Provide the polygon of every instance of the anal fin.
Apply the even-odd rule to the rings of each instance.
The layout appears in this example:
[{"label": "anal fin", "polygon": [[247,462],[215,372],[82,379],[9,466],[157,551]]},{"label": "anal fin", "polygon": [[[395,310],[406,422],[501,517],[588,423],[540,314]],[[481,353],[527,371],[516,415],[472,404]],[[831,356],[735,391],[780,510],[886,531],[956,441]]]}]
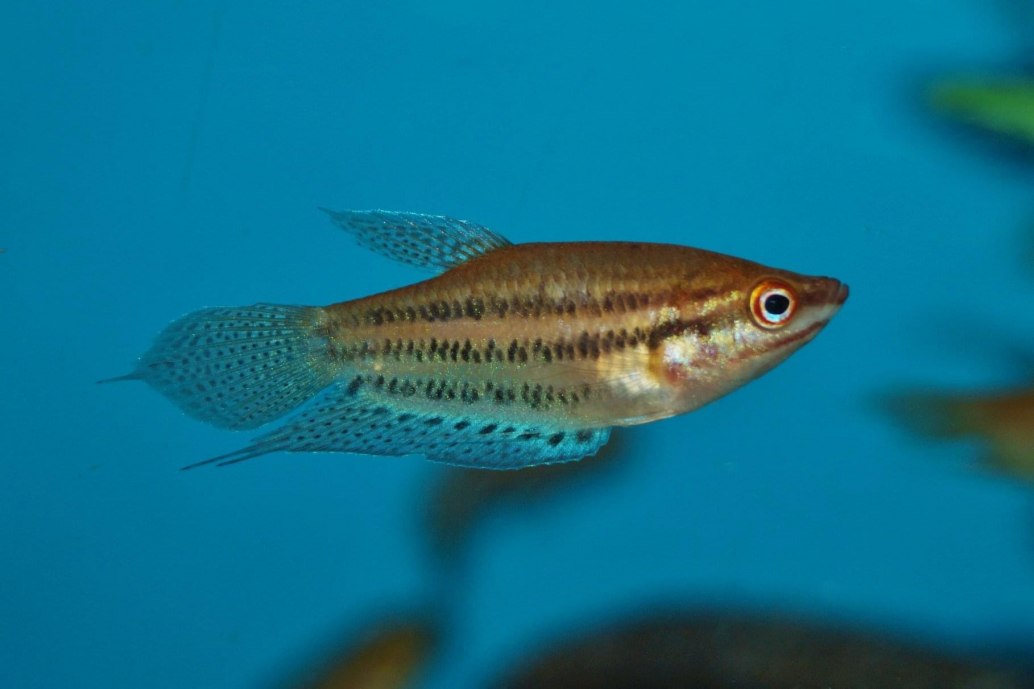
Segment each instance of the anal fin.
[{"label": "anal fin", "polygon": [[308,409],[295,416],[283,426],[259,437],[250,445],[240,450],[204,461],[186,468],[212,463],[220,465],[233,464],[273,452],[342,452],[377,455],[401,455],[424,454],[431,460],[465,467],[491,469],[511,469],[570,461],[593,455],[608,441],[610,428],[571,429],[545,424],[511,423],[478,415],[405,410],[371,400],[358,391],[359,385],[342,382],[329,389]]}]

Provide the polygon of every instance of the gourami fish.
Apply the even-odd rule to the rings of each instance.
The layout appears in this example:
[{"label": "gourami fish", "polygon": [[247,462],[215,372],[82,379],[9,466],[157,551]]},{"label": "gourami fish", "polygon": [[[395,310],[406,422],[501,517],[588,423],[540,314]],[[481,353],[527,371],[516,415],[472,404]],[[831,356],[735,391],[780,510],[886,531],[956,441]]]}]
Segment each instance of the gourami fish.
[{"label": "gourami fish", "polygon": [[891,410],[914,429],[929,436],[946,438],[971,436],[983,439],[989,447],[988,463],[999,470],[1016,477],[1034,481],[1034,389],[1020,389],[994,393],[918,393],[902,395],[892,399],[890,403]]},{"label": "gourami fish", "polygon": [[611,427],[645,423],[696,409],[768,371],[814,337],[847,299],[847,287],[832,278],[809,277],[702,250],[663,244],[612,242],[514,244],[483,226],[449,217],[375,210],[326,213],[364,246],[405,263],[444,272],[431,279],[388,292],[324,307],[259,304],[237,308],[210,308],[187,315],[169,325],[126,378],[144,380],[196,418],[230,429],[255,429],[310,401],[298,415],[243,449],[198,463],[231,464],[272,452],[347,452],[380,455],[422,454],[439,462],[501,470],[589,457],[607,442]]}]

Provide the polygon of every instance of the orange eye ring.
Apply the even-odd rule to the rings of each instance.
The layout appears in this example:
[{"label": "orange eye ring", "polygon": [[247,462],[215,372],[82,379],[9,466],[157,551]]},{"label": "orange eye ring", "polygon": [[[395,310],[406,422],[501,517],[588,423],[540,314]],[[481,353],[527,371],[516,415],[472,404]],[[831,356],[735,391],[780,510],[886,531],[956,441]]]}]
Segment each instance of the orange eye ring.
[{"label": "orange eye ring", "polygon": [[751,293],[750,302],[751,311],[755,321],[760,326],[767,329],[775,329],[785,326],[792,318],[797,309],[798,301],[796,293],[792,287],[784,281],[773,279],[767,279],[758,284]]}]

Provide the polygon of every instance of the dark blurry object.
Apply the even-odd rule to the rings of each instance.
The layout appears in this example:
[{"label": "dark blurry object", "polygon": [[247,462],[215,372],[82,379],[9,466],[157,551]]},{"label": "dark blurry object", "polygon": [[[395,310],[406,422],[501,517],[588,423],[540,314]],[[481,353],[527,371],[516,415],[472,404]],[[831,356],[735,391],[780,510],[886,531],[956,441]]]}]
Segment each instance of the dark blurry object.
[{"label": "dark blurry object", "polygon": [[340,655],[327,664],[317,664],[300,679],[287,685],[299,689],[402,689],[416,686],[417,678],[427,662],[436,642],[436,632],[427,622],[408,620],[406,621],[381,623],[350,639],[344,646]]},{"label": "dark blurry object", "polygon": [[955,689],[1010,689],[1034,686],[1033,675],[926,649],[892,638],[778,616],[699,612],[658,617],[606,628],[556,646],[509,677],[490,685],[494,689],[539,689],[549,687],[569,689],[714,689],[720,687],[744,689]]},{"label": "dark blurry object", "polygon": [[972,436],[982,438],[989,446],[989,464],[1004,472],[1028,480],[1034,480],[1034,388],[990,393],[957,394],[947,393],[917,393],[901,395],[891,399],[889,406],[892,412],[916,431],[932,437],[953,438]]},{"label": "dark blurry object", "polygon": [[941,112],[979,127],[1018,138],[1030,144],[1034,144],[1034,80],[1018,78],[1009,80],[1003,79],[972,80],[966,79],[943,81],[935,85],[930,92],[931,104]]},{"label": "dark blurry object", "polygon": [[486,471],[456,467],[449,467],[435,486],[429,498],[426,516],[426,524],[433,551],[440,558],[449,559],[455,556],[466,543],[470,533],[486,515],[504,504],[520,504],[540,499],[550,494],[567,488],[610,467],[629,450],[628,435],[637,431],[615,428],[608,444],[602,448],[592,462],[577,462],[531,467],[518,472]]}]

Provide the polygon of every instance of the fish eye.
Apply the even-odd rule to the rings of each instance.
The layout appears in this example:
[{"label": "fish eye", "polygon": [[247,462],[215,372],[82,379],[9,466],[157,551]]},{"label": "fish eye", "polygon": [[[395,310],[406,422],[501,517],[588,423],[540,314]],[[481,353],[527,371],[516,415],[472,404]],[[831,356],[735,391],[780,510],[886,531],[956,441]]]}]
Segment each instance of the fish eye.
[{"label": "fish eye", "polygon": [[751,295],[751,310],[757,324],[765,328],[771,329],[783,326],[791,319],[796,310],[797,304],[797,297],[792,287],[785,282],[770,279],[764,281],[755,287]]}]

